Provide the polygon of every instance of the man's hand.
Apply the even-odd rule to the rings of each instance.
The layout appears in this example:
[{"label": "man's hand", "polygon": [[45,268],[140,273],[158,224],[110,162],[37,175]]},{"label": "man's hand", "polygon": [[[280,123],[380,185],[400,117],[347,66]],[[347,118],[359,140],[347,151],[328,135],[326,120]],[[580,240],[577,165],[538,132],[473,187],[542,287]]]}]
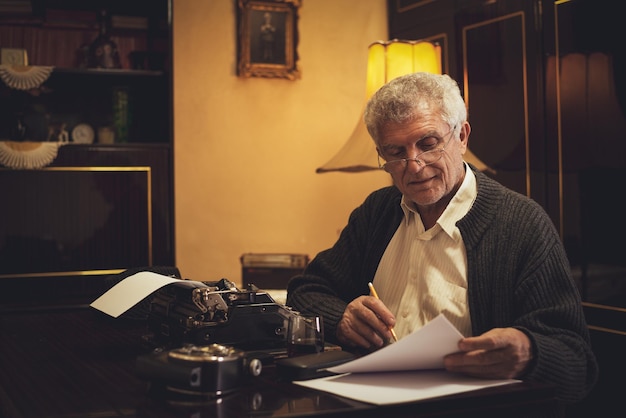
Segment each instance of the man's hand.
[{"label": "man's hand", "polygon": [[374,350],[383,346],[392,336],[389,328],[395,326],[395,318],[383,302],[372,296],[360,296],[348,304],[340,321],[337,328],[337,338],[342,345],[354,347],[362,347],[370,350]]},{"label": "man's hand", "polygon": [[514,328],[496,328],[476,337],[463,338],[458,345],[460,352],[447,355],[444,359],[445,368],[449,371],[462,373],[478,377],[501,379],[517,378],[522,375],[532,360],[532,348],[530,340],[526,334]]}]

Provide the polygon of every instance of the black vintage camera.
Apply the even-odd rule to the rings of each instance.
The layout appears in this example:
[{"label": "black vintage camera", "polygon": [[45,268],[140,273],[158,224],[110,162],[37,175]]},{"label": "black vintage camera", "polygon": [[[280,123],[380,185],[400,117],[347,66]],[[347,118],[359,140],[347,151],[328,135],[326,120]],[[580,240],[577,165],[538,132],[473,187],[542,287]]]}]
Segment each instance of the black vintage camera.
[{"label": "black vintage camera", "polygon": [[260,375],[262,368],[261,360],[246,355],[245,352],[232,347],[216,344],[204,346],[187,345],[181,348],[169,350],[162,350],[158,349],[149,354],[138,357],[136,364],[136,371],[139,376],[172,393],[184,395],[219,396],[227,394],[239,388],[245,378]]}]

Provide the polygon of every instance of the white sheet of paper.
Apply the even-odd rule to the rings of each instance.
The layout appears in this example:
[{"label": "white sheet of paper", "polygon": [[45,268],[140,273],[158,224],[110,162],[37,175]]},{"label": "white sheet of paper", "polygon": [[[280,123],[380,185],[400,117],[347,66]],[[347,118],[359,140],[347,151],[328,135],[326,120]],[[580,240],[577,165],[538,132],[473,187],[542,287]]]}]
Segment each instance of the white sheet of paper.
[{"label": "white sheet of paper", "polygon": [[130,276],[122,280],[94,301],[90,306],[116,318],[131,308],[152,293],[166,285],[176,282],[181,283],[190,287],[195,287],[195,282],[188,280],[183,280],[159,274],[153,272],[143,271]]},{"label": "white sheet of paper", "polygon": [[304,381],[296,381],[295,384],[345,397],[370,404],[382,405],[411,402],[458,393],[471,391],[489,387],[515,383],[520,380],[490,380],[474,378],[453,374],[443,370],[423,370],[415,371],[380,373],[358,373],[339,375]]},{"label": "white sheet of paper", "polygon": [[443,356],[458,351],[457,343],[463,336],[447,319],[445,315],[441,314],[418,330],[394,343],[384,347],[367,355],[341,365],[327,369],[335,373],[385,372],[430,369],[443,369]]},{"label": "white sheet of paper", "polygon": [[364,402],[380,405],[415,401],[495,386],[520,382],[514,379],[496,380],[474,378],[448,372],[444,369],[443,356],[458,351],[457,343],[463,337],[442,313],[422,328],[394,343],[372,353],[341,365],[327,369],[339,375],[304,381],[294,381],[295,384],[331,393]]}]

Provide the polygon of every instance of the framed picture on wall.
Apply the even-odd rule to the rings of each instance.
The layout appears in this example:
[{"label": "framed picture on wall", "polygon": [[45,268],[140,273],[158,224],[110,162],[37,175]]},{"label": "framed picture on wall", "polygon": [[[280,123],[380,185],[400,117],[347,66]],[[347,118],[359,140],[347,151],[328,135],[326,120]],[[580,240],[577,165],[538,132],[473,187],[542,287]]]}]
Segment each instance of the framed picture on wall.
[{"label": "framed picture on wall", "polygon": [[240,77],[258,77],[283,78],[294,80],[299,78],[297,46],[298,42],[297,19],[301,0],[270,0],[266,1],[250,0],[238,0],[238,63],[237,70]]}]

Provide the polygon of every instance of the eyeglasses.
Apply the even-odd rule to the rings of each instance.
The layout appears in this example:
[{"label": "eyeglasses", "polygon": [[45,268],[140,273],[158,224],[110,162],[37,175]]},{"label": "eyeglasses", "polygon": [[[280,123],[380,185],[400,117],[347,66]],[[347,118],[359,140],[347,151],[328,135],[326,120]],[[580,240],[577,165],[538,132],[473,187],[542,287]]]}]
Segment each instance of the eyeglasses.
[{"label": "eyeglasses", "polygon": [[415,161],[419,166],[423,167],[435,163],[441,159],[446,148],[453,136],[456,126],[450,131],[448,140],[443,147],[431,150],[425,151],[412,158],[405,158],[388,161],[381,165],[380,155],[378,159],[379,168],[384,170],[389,173],[403,172],[411,161]]}]

